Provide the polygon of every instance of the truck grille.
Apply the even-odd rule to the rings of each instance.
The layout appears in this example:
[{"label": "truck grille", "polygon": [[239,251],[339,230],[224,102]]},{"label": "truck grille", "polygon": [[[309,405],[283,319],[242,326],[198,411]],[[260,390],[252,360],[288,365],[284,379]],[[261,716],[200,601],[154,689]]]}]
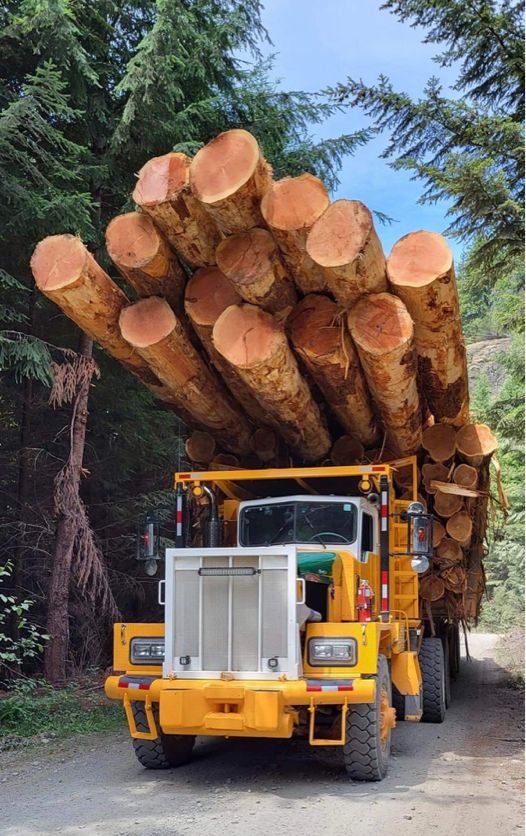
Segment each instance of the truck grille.
[{"label": "truck grille", "polygon": [[[295,605],[295,557],[285,553],[256,554],[248,549],[218,549],[203,551],[189,550],[168,550],[167,557],[173,555],[173,587],[170,600],[170,586],[167,584],[167,622],[173,612],[172,662],[167,645],[167,659],[178,676],[199,677],[229,672],[265,678],[289,670],[290,662],[296,662],[296,647],[289,647],[291,637],[288,614]],[[294,601],[291,601],[291,581],[289,575],[294,570]],[[171,637],[167,628],[167,643]]]}]

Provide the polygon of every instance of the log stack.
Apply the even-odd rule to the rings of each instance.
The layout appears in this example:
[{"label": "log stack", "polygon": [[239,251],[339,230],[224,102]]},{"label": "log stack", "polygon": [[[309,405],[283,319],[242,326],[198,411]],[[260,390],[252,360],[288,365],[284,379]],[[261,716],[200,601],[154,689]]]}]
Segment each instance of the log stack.
[{"label": "log stack", "polygon": [[[497,444],[489,428],[470,422],[466,360],[452,254],[444,238],[434,232],[416,231],[399,240],[386,260],[371,211],[358,200],[330,200],[324,184],[310,173],[275,180],[256,139],[243,129],[222,132],[192,158],[174,151],[144,162],[132,195],[137,209],[112,219],[105,239],[118,281],[108,275],[80,240],[72,235],[51,236],[38,244],[30,264],[39,289],[131,372],[166,406],[177,411],[190,429],[185,451],[194,468],[281,467],[315,464],[375,463],[417,454],[419,478],[418,495],[435,517],[433,565],[421,584],[421,595],[433,611],[476,620],[483,584],[483,559],[489,485],[489,462]],[[412,498],[411,468],[399,463],[394,471],[398,499]]]}]

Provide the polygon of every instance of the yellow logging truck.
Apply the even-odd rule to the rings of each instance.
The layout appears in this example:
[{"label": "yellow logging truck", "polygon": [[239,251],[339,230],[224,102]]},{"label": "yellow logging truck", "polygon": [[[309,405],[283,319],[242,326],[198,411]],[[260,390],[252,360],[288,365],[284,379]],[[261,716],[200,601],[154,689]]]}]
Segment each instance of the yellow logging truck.
[{"label": "yellow logging truck", "polygon": [[[177,473],[175,477],[177,547],[165,550],[166,579],[160,582],[160,597],[165,613],[164,623],[115,624],[114,645],[114,673],[106,682],[106,695],[123,702],[136,755],[143,766],[155,769],[181,765],[190,759],[196,735],[282,739],[304,734],[312,746],[340,746],[344,766],[352,780],[380,781],[387,772],[392,732],[397,720],[443,722],[448,696],[448,660],[458,654],[458,631],[430,636],[419,610],[418,573],[426,570],[431,553],[431,519],[416,498],[416,460],[412,458],[387,465]],[[392,475],[397,466],[413,464],[413,502],[397,499]],[[154,523],[148,524],[142,553],[147,569],[154,572],[158,556]],[[196,528],[189,506],[202,510],[208,501],[200,546],[186,545]]]}]

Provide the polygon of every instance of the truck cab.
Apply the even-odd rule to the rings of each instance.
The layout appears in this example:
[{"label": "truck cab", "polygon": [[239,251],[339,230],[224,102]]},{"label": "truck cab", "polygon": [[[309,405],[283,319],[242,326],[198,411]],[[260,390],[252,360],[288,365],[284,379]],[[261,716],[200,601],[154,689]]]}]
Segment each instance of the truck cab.
[{"label": "truck cab", "polygon": [[[149,769],[176,766],[189,759],[196,735],[287,738],[303,734],[312,746],[333,746],[341,750],[343,766],[354,780],[382,780],[388,768],[391,734],[397,719],[443,721],[445,709],[445,663],[440,639],[424,638],[418,593],[418,572],[425,570],[431,550],[431,520],[416,499],[416,461],[409,459],[391,465],[181,473],[175,476],[177,545],[165,551],[165,578],[160,585],[165,615],[165,624],[116,624],[114,636],[114,674],[105,682],[107,695],[122,700],[138,760]],[[396,466],[414,468],[414,501],[399,500],[393,476]]]}]

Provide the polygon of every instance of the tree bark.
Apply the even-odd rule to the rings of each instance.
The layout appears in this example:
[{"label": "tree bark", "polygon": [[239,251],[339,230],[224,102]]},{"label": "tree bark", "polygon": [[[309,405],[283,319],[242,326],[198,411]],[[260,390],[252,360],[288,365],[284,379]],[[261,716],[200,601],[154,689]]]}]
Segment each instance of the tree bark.
[{"label": "tree bark", "polygon": [[287,323],[293,347],[323,394],[330,408],[346,432],[359,440],[365,448],[378,442],[379,434],[367,387],[353,343],[349,334],[343,314],[336,303],[324,296],[312,294],[303,299],[292,312]]},{"label": "tree bark", "polygon": [[310,462],[318,460],[327,454],[330,448],[331,440],[319,410],[306,383],[301,376],[281,325],[269,314],[253,306],[245,304],[227,308],[217,321],[213,330],[214,346],[237,371],[272,421],[274,427],[301,460]]},{"label": "tree bark", "polygon": [[248,132],[242,129],[233,129],[219,134],[197,153],[190,165],[190,181],[192,192],[224,233],[229,234],[241,232],[262,224],[263,220],[260,209],[261,198],[272,183],[272,169],[262,156],[256,139]]},{"label": "tree bark", "polygon": [[150,160],[139,170],[139,178],[132,196],[136,204],[149,215],[181,258],[193,269],[203,266],[214,265],[216,248],[222,236],[215,222],[190,191],[189,178],[190,158],[180,153],[170,153]]},{"label": "tree bark", "polygon": [[[66,668],[69,638],[69,601],[72,557],[77,527],[76,517],[66,508],[61,509],[57,522],[54,555],[48,594],[48,611],[46,629],[49,638],[45,651],[44,674],[47,681],[55,685],[63,683],[66,678]],[[71,440],[69,456],[71,467],[71,491],[78,494],[82,469],[88,413],[88,399],[91,379],[87,377],[80,385],[74,402],[71,426]],[[79,353],[88,358],[92,356],[93,341],[87,334],[81,333],[79,348]]]},{"label": "tree bark", "polygon": [[123,309],[120,314],[119,323],[122,338],[137,350],[163,383],[185,407],[195,422],[209,431],[228,449],[236,453],[244,453],[250,450],[249,440],[251,432],[248,422],[237,405],[231,399],[190,341],[185,331],[166,301],[158,297],[150,297]]},{"label": "tree bark", "polygon": [[375,231],[371,213],[361,201],[337,200],[327,208],[311,229],[306,244],[307,253],[314,262],[321,267],[326,287],[339,303],[346,306],[354,303],[363,294],[379,293],[387,290],[385,260],[380,241]]},{"label": "tree bark", "polygon": [[421,420],[421,410],[416,379],[417,366],[413,338],[413,323],[403,303],[396,297],[385,292],[364,297],[348,313],[349,328],[356,345],[371,393],[381,414],[387,435],[388,447],[398,456],[406,456],[416,453],[421,446],[422,437]]},{"label": "tree bark", "polygon": [[324,290],[325,286],[323,273],[320,267],[314,263],[306,251],[307,236],[313,225],[329,205],[329,197],[323,182],[310,174],[306,173],[297,177],[287,177],[272,184],[263,197],[261,204],[261,213],[279,246],[288,269],[297,286],[303,294]]},{"label": "tree bark", "polygon": [[106,246],[110,257],[121,274],[136,292],[139,297],[162,296],[176,312],[182,312],[182,303],[186,278],[179,261],[148,215],[142,213],[133,212],[113,218],[106,230]]},{"label": "tree bark", "polygon": [[218,268],[202,268],[194,273],[187,285],[185,293],[185,311],[193,327],[208,355],[212,364],[235,399],[243,408],[257,425],[265,420],[260,405],[238,373],[217,350],[213,342],[212,333],[215,322],[227,307],[241,303],[241,298],[232,284]]},{"label": "tree bark", "polygon": [[248,231],[233,235],[225,239],[219,244],[216,253],[218,267],[231,282],[241,297],[247,302],[257,305],[280,318],[285,318],[298,299],[295,287],[282,261],[276,244],[271,234],[266,229],[254,228]]},{"label": "tree bark", "polygon": [[420,377],[429,408],[436,422],[446,422],[458,427],[469,421],[469,396],[466,353],[462,332],[462,328],[452,254],[445,240],[441,235],[424,231],[407,234],[395,244],[387,262],[388,277],[394,292],[403,300],[415,323],[415,343],[418,354]]}]

